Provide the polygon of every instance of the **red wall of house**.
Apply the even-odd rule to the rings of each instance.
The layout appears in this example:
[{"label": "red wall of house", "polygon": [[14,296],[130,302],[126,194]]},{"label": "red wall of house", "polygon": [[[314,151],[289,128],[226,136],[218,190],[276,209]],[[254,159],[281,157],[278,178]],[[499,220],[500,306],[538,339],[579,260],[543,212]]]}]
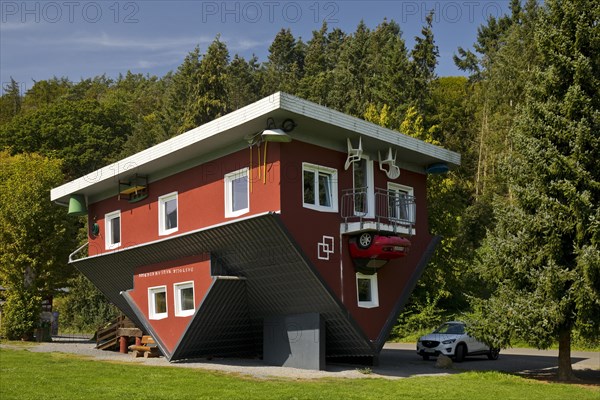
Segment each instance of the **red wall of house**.
[{"label": "red wall of house", "polygon": [[[105,228],[104,219],[106,214],[117,210],[121,210],[121,245],[117,250],[221,223],[236,218],[225,218],[224,183],[224,175],[248,166],[250,159],[249,150],[242,150],[214,161],[203,164],[158,181],[149,183],[149,197],[137,203],[130,203],[125,200],[118,200],[117,195],[118,190],[116,181],[114,196],[90,205],[88,214],[90,226],[96,221],[100,228],[100,234],[96,236],[89,235],[89,256],[112,251],[105,249]],[[263,179],[258,179],[259,168],[262,175],[263,166],[258,167],[256,147],[253,153],[253,167],[251,171],[252,183],[252,191],[250,195],[250,212],[239,217],[239,218],[261,213],[280,210],[279,183],[280,179],[279,162],[279,143],[270,143],[267,152],[267,182],[263,184]],[[158,197],[178,191],[178,231],[168,236],[158,236]],[[264,154],[261,150],[261,159]]]},{"label": "red wall of house", "polygon": [[[428,232],[426,201],[426,175],[403,170],[399,178],[395,180],[388,179],[384,172],[380,171],[376,160],[373,167],[375,187],[387,189],[387,181],[413,187],[416,200],[416,235],[410,238],[412,245],[411,253],[406,257],[391,261],[378,271],[379,308],[362,308],[357,306],[356,273],[348,248],[349,235],[340,235],[342,191],[353,187],[352,168],[345,172],[344,165],[347,154],[330,150],[298,141],[294,141],[281,146],[281,202],[282,218],[286,226],[319,271],[327,284],[337,294],[370,339],[376,339],[399,298],[431,238]],[[320,212],[303,207],[302,174],[302,162],[306,162],[337,169],[338,176],[338,213]],[[329,255],[329,260],[320,260],[318,256],[318,243],[323,242],[323,235],[334,237],[334,253]]]},{"label": "red wall of house", "polygon": [[[208,255],[200,255],[164,263],[160,263],[136,268],[134,276],[134,287],[129,293],[137,306],[146,317],[160,339],[170,352],[174,351],[176,344],[193,316],[175,316],[175,296],[174,284],[190,281],[194,281],[194,301],[196,310],[213,282],[210,273],[210,260]],[[148,288],[166,285],[167,311],[167,317],[159,320],[149,320],[149,299]]]}]

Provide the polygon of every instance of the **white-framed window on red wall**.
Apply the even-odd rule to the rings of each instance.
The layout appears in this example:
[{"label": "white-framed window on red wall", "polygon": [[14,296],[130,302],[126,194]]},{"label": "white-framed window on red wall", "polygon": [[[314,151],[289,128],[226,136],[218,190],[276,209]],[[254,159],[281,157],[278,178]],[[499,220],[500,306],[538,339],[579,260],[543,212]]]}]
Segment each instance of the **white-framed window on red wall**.
[{"label": "white-framed window on red wall", "polygon": [[157,286],[148,288],[148,296],[149,318],[154,320],[163,319],[168,317],[167,298],[167,290],[166,286]]},{"label": "white-framed window on red wall", "polygon": [[193,315],[195,310],[194,291],[194,284],[193,280],[188,282],[183,282],[174,284],[175,308],[175,316],[186,316]]},{"label": "white-framed window on red wall", "polygon": [[336,169],[308,163],[302,163],[303,175],[302,174],[303,195],[303,207],[319,211],[330,212],[338,212],[338,178]]},{"label": "white-framed window on red wall", "polygon": [[414,195],[414,188],[409,186],[399,184],[392,182],[388,182],[388,190],[390,194],[390,202],[388,214],[393,219],[415,223],[416,214],[415,206],[412,200]]},{"label": "white-framed window on red wall", "polygon": [[178,231],[178,192],[173,192],[159,197],[158,201],[159,235],[167,235]]},{"label": "white-framed window on red wall", "polygon": [[239,170],[229,173],[224,176],[225,194],[225,217],[228,218],[240,216],[249,212],[249,204],[250,200],[249,193],[249,168],[244,168]]},{"label": "white-framed window on red wall", "polygon": [[378,293],[378,287],[377,274],[368,275],[357,273],[356,274],[357,298],[358,302],[358,306],[362,308],[374,308],[379,306]]},{"label": "white-framed window on red wall", "polygon": [[111,212],[105,215],[105,247],[107,250],[114,249],[120,247],[121,243],[121,214],[120,210]]}]

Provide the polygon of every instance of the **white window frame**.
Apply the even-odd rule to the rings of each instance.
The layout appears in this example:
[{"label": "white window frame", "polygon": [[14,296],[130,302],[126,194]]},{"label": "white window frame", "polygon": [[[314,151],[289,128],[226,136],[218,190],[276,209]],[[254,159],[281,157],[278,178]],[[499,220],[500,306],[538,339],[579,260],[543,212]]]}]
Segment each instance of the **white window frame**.
[{"label": "white window frame", "polygon": [[[109,250],[117,248],[121,246],[122,238],[121,221],[121,214],[120,210],[118,210],[105,214],[105,249]],[[119,242],[113,243],[113,229],[112,225],[117,217],[119,220]]]},{"label": "white window frame", "polygon": [[[379,307],[378,290],[378,282],[376,273],[372,275],[367,275],[360,273],[356,273],[356,284],[357,302],[359,307],[364,308],[374,308]],[[359,279],[364,279],[370,281],[371,301],[360,301],[359,292]]]},{"label": "white window frame", "polygon": [[[163,286],[157,286],[148,288],[148,297],[149,319],[154,320],[158,320],[163,319],[168,317],[168,301],[167,288],[164,284]],[[165,312],[159,313],[155,312],[156,307],[155,298],[155,294],[165,292]]]},{"label": "white window frame", "polygon": [[[409,186],[404,185],[392,182],[388,182],[388,191],[401,191],[406,192],[409,196],[413,196],[414,198],[414,188]],[[416,221],[416,203],[414,207],[410,207],[408,211],[409,215],[409,221],[413,222],[414,224]]]},{"label": "white window frame", "polygon": [[[168,235],[172,233],[177,232],[179,228],[179,215],[178,196],[178,192],[173,192],[159,197],[158,200],[159,235],[161,236]],[[173,228],[166,229],[166,214],[164,210],[165,203],[174,199],[176,203],[177,217],[177,227]]]},{"label": "white window frame", "polygon": [[[237,217],[244,214],[248,213],[250,211],[249,178],[249,168],[246,167],[229,173],[224,176],[225,196],[225,217],[228,218]],[[233,210],[233,182],[238,179],[246,176],[247,184],[247,207],[243,209],[237,210]]]},{"label": "white window frame", "polygon": [[[175,316],[181,317],[193,315],[195,311],[195,296],[194,281],[189,281],[185,282],[175,283],[173,286],[174,290],[175,302],[174,301],[175,307]],[[186,310],[182,310],[182,305],[181,290],[191,288],[193,292],[192,302],[194,306],[192,309]]]},{"label": "white window frame", "polygon": [[[367,168],[367,174],[366,178],[367,184],[367,212],[365,216],[367,218],[375,218],[375,194],[374,175],[373,162],[367,155],[362,155],[360,161],[365,160]],[[355,180],[354,169],[357,162],[353,162],[352,165],[352,169],[353,189],[356,190],[357,189]],[[354,209],[354,215],[360,216],[360,213],[357,213]],[[354,205],[354,206],[356,210],[356,205]]]},{"label": "white window frame", "polygon": [[[302,201],[303,207],[314,210],[324,212],[338,212],[338,173],[337,169],[332,168],[309,163],[303,162],[302,165]],[[325,206],[318,204],[306,203],[304,200],[304,176],[305,171],[313,172],[315,177],[313,182],[314,186],[314,193],[315,203],[318,203],[319,199],[318,186],[318,179],[319,173],[325,173],[330,175],[331,188],[331,206]]]}]

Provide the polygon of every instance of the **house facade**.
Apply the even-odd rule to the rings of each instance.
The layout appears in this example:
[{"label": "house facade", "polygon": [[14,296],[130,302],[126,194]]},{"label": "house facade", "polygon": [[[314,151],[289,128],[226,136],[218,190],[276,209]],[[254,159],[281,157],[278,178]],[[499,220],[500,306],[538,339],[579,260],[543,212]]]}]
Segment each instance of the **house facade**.
[{"label": "house facade", "polygon": [[90,229],[88,244],[72,254],[69,260],[136,324],[154,337],[164,355],[172,361],[204,356],[262,356],[267,364],[323,369],[326,357],[376,357],[440,239],[428,233],[426,202],[427,173],[442,173],[461,164],[458,154],[304,100],[280,92],[52,190],[50,199],[66,206],[73,215],[87,214]]}]

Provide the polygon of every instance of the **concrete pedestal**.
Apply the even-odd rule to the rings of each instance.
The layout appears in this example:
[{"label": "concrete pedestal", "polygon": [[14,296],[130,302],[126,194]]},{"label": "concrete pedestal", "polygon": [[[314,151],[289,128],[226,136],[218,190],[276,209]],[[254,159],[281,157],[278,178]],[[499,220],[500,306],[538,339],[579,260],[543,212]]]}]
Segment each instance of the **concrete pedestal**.
[{"label": "concrete pedestal", "polygon": [[266,364],[306,369],[321,370],[325,369],[325,323],[319,313],[301,314],[269,317],[264,319],[263,340],[263,359]]}]

